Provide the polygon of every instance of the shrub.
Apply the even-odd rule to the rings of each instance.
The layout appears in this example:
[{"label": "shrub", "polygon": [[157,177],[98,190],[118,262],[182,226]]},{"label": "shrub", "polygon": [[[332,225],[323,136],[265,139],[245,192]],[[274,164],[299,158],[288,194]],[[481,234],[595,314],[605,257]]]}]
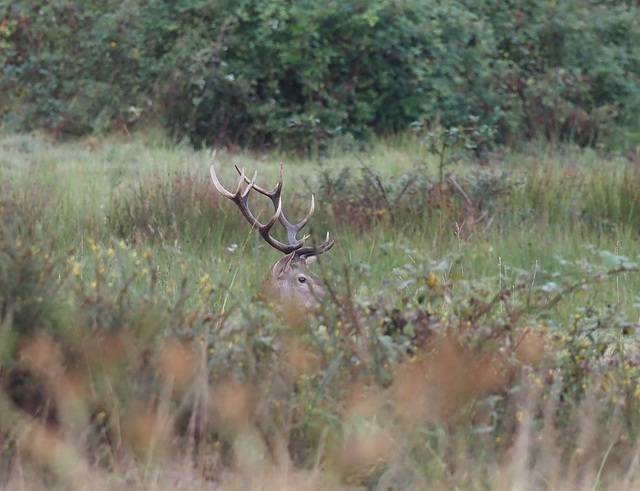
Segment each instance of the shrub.
[{"label": "shrub", "polygon": [[637,129],[638,85],[633,81],[637,79],[640,58],[631,46],[638,42],[638,9],[630,3],[592,2],[570,2],[531,2],[524,6],[512,5],[511,9],[505,9],[503,4],[482,3],[478,6],[491,20],[497,34],[496,41],[499,51],[512,62],[512,73],[505,81],[514,97],[509,99],[516,116],[515,121],[504,121],[508,125],[517,125],[508,129],[517,136],[524,134],[530,137],[542,135],[554,140],[561,132],[561,126],[577,109],[590,116],[591,122],[609,133],[617,123]]},{"label": "shrub", "polygon": [[[70,0],[52,3],[20,0],[7,7],[0,24],[0,63],[2,70],[0,108],[4,125],[24,129],[43,127],[62,137],[156,122],[159,116],[177,137],[188,137],[195,143],[309,148],[323,145],[329,138],[361,138],[402,130],[415,120],[429,127],[465,126],[471,116],[478,119],[478,125],[500,128],[493,141],[502,142],[541,135],[556,139],[567,117],[579,111],[605,136],[619,126],[637,130],[638,100],[640,13],[631,2],[550,2],[539,0],[521,6],[512,2],[392,2],[312,2],[301,0],[288,4],[276,0],[221,2],[166,3],[159,0],[99,3]],[[593,145],[597,132],[593,132],[578,141]],[[563,135],[572,137],[576,129],[569,124]]]},{"label": "shrub", "polygon": [[[180,99],[189,111],[173,121],[184,125],[191,136],[208,141],[218,139],[232,144],[250,142],[284,145],[290,140],[299,146],[315,145],[332,136],[351,134],[362,139],[372,131],[386,133],[406,128],[411,121],[441,117],[443,124],[457,124],[476,111],[487,117],[498,101],[477,100],[492,84],[487,66],[494,60],[489,26],[464,9],[412,2],[401,7],[386,1],[372,6],[367,2],[356,1],[337,4],[298,1],[291,9],[276,1],[241,3],[229,10],[229,17],[214,44],[208,48],[184,51],[185,45],[173,57],[183,69],[178,73]],[[488,91],[492,96],[500,97],[495,91]],[[172,85],[171,95],[177,94]]]}]

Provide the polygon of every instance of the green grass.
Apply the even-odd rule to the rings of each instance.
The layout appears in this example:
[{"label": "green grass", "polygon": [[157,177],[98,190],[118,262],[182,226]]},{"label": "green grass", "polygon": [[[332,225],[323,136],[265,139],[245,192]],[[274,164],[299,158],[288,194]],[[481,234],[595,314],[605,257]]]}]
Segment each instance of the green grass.
[{"label": "green grass", "polygon": [[[301,325],[288,325],[259,299],[264,273],[280,256],[252,233],[231,202],[217,195],[208,175],[209,153],[169,143],[160,134],[56,144],[41,135],[0,134],[0,308],[0,483],[9,487],[116,487],[197,489],[215,483],[222,488],[341,489],[351,482],[372,488],[555,489],[569,483],[577,488],[634,489],[640,479],[634,466],[640,422],[640,376],[636,350],[639,307],[640,174],[627,160],[573,147],[540,148],[494,156],[481,165],[460,162],[445,168],[446,180],[439,184],[438,160],[407,134],[355,153],[334,147],[321,157],[217,153],[217,171],[226,187],[235,189],[234,164],[259,172],[259,184],[273,186],[281,160],[285,169],[283,200],[290,219],[304,216],[314,193],[317,211],[309,227],[318,241],[329,231],[338,241],[314,268],[324,277],[329,291],[321,311]],[[266,216],[272,211],[258,200],[251,205]]]}]

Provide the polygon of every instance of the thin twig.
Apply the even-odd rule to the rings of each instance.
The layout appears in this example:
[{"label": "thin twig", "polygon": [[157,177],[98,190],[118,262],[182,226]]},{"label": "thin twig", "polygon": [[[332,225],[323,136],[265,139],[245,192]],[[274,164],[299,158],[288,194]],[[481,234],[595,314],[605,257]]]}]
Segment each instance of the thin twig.
[{"label": "thin twig", "polygon": [[455,187],[462,195],[466,201],[469,206],[473,205],[472,201],[463,189],[457,182],[454,177],[448,177],[447,181]]}]

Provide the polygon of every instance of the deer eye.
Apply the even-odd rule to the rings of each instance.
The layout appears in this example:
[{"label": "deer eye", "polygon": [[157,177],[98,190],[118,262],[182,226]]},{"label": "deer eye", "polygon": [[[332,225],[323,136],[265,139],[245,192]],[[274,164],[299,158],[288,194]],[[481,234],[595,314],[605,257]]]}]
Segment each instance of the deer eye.
[{"label": "deer eye", "polygon": [[298,282],[303,284],[307,282],[307,278],[303,276],[299,276],[301,277],[298,277]]}]

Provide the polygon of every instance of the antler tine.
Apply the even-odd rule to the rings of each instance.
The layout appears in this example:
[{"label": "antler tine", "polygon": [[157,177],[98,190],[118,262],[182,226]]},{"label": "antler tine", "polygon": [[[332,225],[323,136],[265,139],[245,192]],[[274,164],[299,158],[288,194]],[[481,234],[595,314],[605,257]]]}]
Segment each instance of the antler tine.
[{"label": "antler tine", "polygon": [[305,217],[297,224],[294,226],[296,230],[297,231],[301,230],[307,223],[313,214],[315,210],[315,203],[314,196],[312,193],[311,198],[311,203],[309,211]]},{"label": "antler tine", "polygon": [[[315,209],[314,198],[312,194],[310,209],[308,213],[301,221],[296,224],[290,223],[283,212],[281,212],[279,220],[286,232],[288,241],[291,245],[295,245],[300,248],[304,242],[310,237],[306,234],[300,241],[296,237],[297,233],[306,225],[313,214]],[[277,201],[281,200],[281,194],[283,183],[283,164],[281,163],[279,171],[279,177],[275,187],[270,191],[255,184],[252,184],[253,189],[270,199],[275,207],[279,206]],[[243,174],[242,169],[235,165],[236,171],[240,174],[242,179],[248,184],[250,183],[249,179]]]},{"label": "antler tine", "polygon": [[323,254],[331,249],[335,243],[335,240],[329,240],[330,238],[329,232],[327,232],[324,242],[320,245],[316,247],[302,247],[295,252],[296,256],[303,258],[307,256],[311,256]]},{"label": "antler tine", "polygon": [[238,194],[240,190],[242,184],[245,179],[244,169],[237,169],[241,175],[241,179],[238,184],[238,188],[237,188],[235,193],[232,193],[222,186],[215,172],[214,164],[212,163],[210,166],[210,174],[214,185],[218,192],[224,196],[228,198],[233,200]]},{"label": "antler tine", "polygon": [[244,167],[242,170],[241,176],[236,193],[237,195],[240,190],[243,182],[245,180],[248,184],[244,191],[241,194],[242,198],[247,202],[247,210],[248,208],[248,196],[251,190],[254,187],[255,181],[257,178],[257,171],[254,172],[253,178],[249,181],[244,172]]},{"label": "antler tine", "polygon": [[[263,238],[264,240],[275,248],[285,253],[292,252],[288,246],[275,239],[270,235],[270,231],[274,224],[278,220],[282,210],[281,208],[281,204],[280,202],[274,214],[268,222],[264,225],[259,224],[259,226],[255,227]],[[248,194],[243,197],[244,203],[246,201]],[[247,208],[248,211],[248,205]]]},{"label": "antler tine", "polygon": [[[285,244],[272,237],[270,231],[274,224],[281,218],[282,212],[282,203],[279,195],[274,203],[276,209],[275,213],[267,223],[263,224],[254,216],[249,207],[248,202],[249,192],[254,188],[257,177],[257,172],[255,172],[253,178],[249,180],[246,176],[243,168],[236,168],[240,175],[240,179],[235,193],[232,193],[222,186],[215,172],[214,164],[210,164],[210,174],[215,187],[222,195],[234,202],[239,209],[241,213],[253,228],[257,228],[259,233],[267,243],[276,249],[286,254],[293,252],[301,248],[304,242],[309,236],[305,236],[302,240]],[[249,185],[243,190],[242,188],[245,181]]]},{"label": "antler tine", "polygon": [[[276,207],[276,201],[280,195],[283,184],[283,164],[281,163],[279,171],[279,176],[278,181],[274,189],[270,191],[263,188],[259,186],[254,184],[253,188],[260,193],[270,198]],[[236,170],[241,175],[243,169],[239,168],[237,164],[233,164]],[[249,183],[248,179],[244,176],[245,183]]]}]

